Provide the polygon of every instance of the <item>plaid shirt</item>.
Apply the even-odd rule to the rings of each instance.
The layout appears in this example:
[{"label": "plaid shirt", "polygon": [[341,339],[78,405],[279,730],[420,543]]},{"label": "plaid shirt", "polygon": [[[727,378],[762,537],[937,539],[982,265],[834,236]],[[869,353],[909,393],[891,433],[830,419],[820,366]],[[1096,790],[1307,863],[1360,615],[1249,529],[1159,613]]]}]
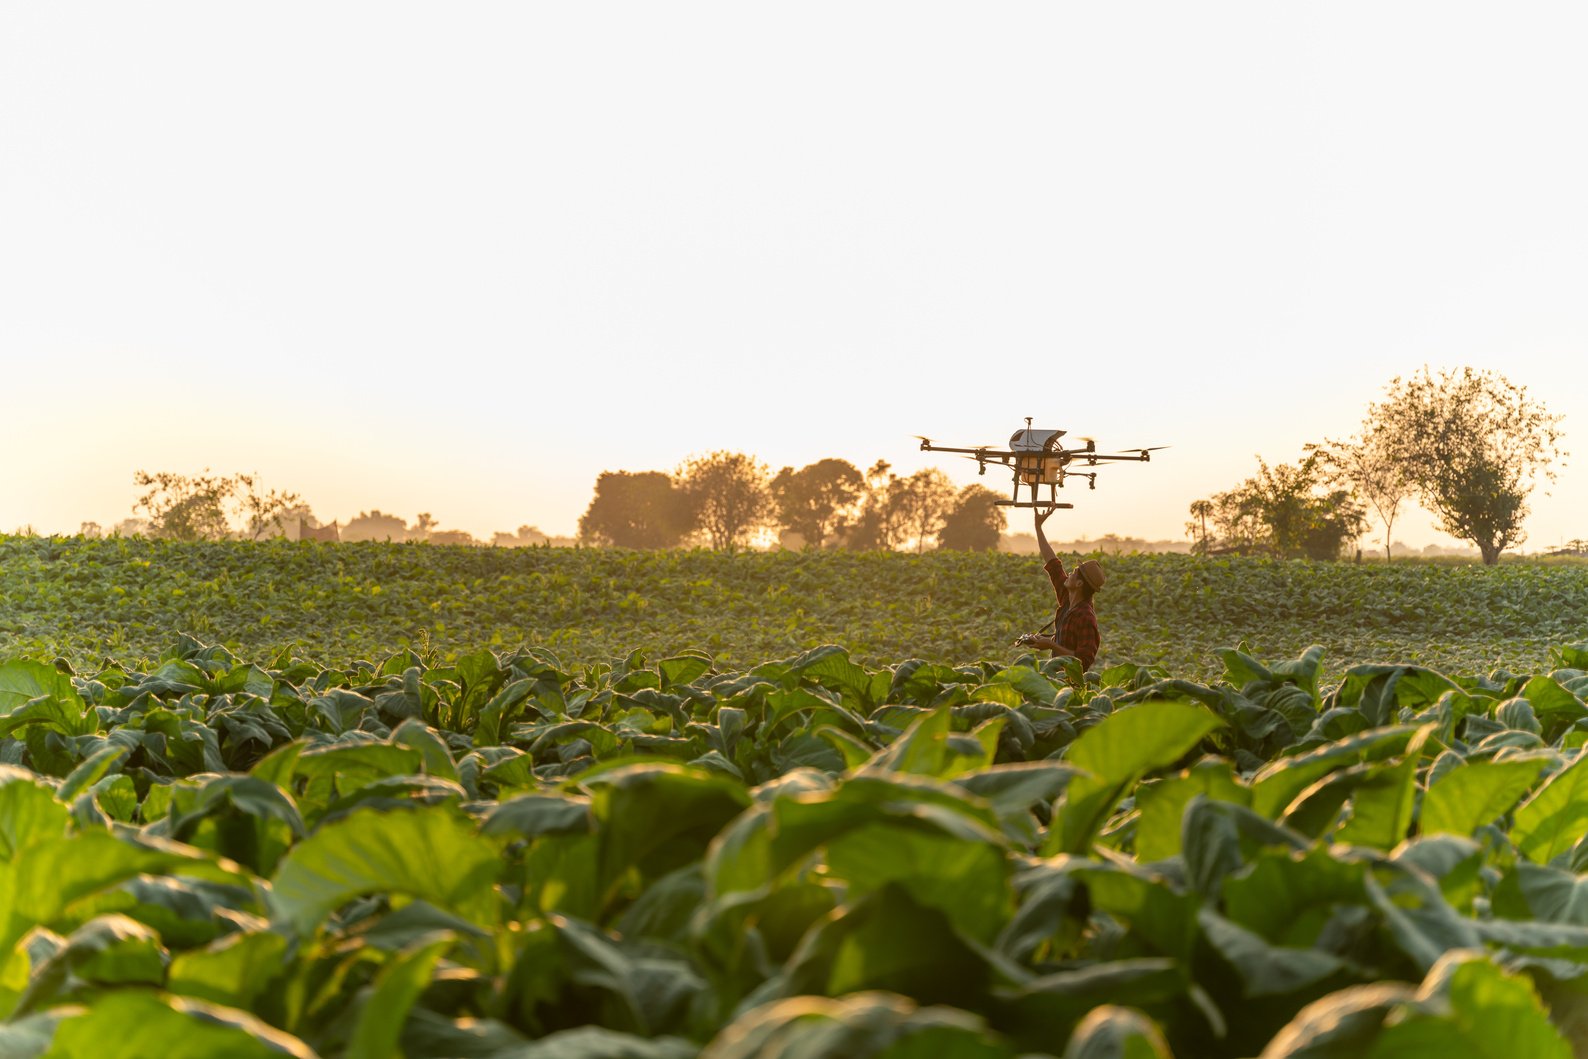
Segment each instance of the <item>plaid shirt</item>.
[{"label": "plaid shirt", "polygon": [[1094,608],[1090,600],[1083,601],[1070,608],[1066,603],[1067,597],[1064,587],[1067,576],[1061,559],[1056,557],[1043,565],[1053,585],[1059,602],[1055,617],[1055,636],[1061,646],[1073,652],[1085,669],[1090,668],[1099,650],[1100,640]]}]

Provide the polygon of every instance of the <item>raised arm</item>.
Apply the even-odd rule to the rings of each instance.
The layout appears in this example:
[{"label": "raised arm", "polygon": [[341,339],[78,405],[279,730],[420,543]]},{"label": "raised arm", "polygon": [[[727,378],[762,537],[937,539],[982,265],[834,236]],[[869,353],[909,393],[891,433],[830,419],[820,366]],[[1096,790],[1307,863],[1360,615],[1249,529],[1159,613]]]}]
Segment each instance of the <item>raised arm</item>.
[{"label": "raised arm", "polygon": [[1052,514],[1055,509],[1051,508],[1045,511],[1034,510],[1035,522],[1035,534],[1039,547],[1040,553],[1045,564],[1054,560],[1056,556],[1045,535],[1043,525],[1047,518]]}]

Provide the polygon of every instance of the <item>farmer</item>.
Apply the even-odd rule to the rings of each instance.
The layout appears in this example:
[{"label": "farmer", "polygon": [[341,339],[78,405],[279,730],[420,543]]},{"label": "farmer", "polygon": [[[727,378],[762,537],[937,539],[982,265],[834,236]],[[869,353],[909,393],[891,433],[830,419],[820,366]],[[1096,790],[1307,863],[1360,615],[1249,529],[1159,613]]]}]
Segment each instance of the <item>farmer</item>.
[{"label": "farmer", "polygon": [[1105,582],[1104,570],[1096,560],[1086,560],[1068,574],[1046,538],[1042,525],[1055,509],[1035,512],[1035,533],[1044,562],[1044,569],[1053,584],[1059,603],[1053,625],[1054,635],[1035,635],[1025,640],[1029,646],[1051,650],[1054,655],[1078,658],[1084,671],[1094,663],[1100,641],[1092,598]]}]

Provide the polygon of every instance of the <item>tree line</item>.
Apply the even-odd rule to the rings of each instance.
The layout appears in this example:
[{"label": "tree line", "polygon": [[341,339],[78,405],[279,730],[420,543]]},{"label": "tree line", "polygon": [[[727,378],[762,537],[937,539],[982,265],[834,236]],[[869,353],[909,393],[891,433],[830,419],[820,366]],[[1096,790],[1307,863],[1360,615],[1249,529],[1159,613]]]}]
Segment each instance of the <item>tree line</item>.
[{"label": "tree line", "polygon": [[[995,493],[976,484],[960,490],[936,467],[901,477],[883,460],[863,472],[847,461],[830,457],[801,468],[785,467],[773,476],[763,462],[745,453],[718,451],[689,458],[676,471],[604,472],[597,479],[592,501],[579,522],[578,544],[657,549],[699,544],[724,551],[744,547],[770,533],[785,547],[925,550],[928,546],[962,550],[995,550],[1006,524]],[[178,540],[258,539],[288,531],[297,536],[346,541],[363,540],[425,541],[443,544],[488,544],[508,547],[576,541],[550,537],[529,525],[482,542],[462,531],[441,529],[430,513],[421,513],[414,524],[379,510],[362,512],[343,526],[323,527],[296,492],[263,488],[256,474],[219,475],[207,469],[198,475],[137,471],[133,480],[144,491],[132,507],[136,517],[115,531]],[[99,535],[99,526],[85,523],[84,534]]]},{"label": "tree line", "polygon": [[1526,540],[1522,524],[1529,510],[1527,500],[1540,477],[1551,482],[1567,454],[1561,447],[1560,417],[1501,374],[1469,367],[1433,373],[1426,366],[1420,374],[1391,380],[1382,399],[1369,405],[1358,432],[1345,439],[1308,444],[1297,463],[1270,466],[1260,458],[1258,473],[1232,489],[1191,502],[1186,530],[1198,554],[1242,553],[1331,559],[1367,533],[1374,519],[1383,527],[1386,558],[1390,558],[1392,527],[1405,504],[1416,501],[1433,515],[1440,530],[1476,546],[1485,564],[1494,565],[1503,551]]},{"label": "tree line", "polygon": [[[1392,527],[1408,501],[1422,504],[1446,533],[1475,545],[1486,564],[1496,563],[1503,550],[1523,542],[1528,499],[1539,478],[1552,481],[1565,458],[1559,416],[1498,373],[1465,368],[1435,374],[1425,367],[1420,375],[1392,379],[1351,437],[1307,444],[1297,462],[1271,465],[1259,457],[1257,473],[1235,487],[1191,503],[1186,528],[1194,554],[1256,554],[1336,559],[1367,533],[1375,520],[1382,526],[1386,558],[1391,558]],[[958,489],[941,469],[930,467],[902,477],[881,459],[864,471],[835,457],[777,471],[745,452],[717,451],[691,457],[673,471],[602,471],[578,527],[578,544],[639,548],[699,545],[728,551],[773,537],[786,548],[995,550],[1006,523],[998,494],[977,484]],[[207,469],[199,475],[137,472],[139,526],[117,529],[173,539],[254,539],[290,528],[312,531],[320,525],[296,493],[264,488],[255,474],[216,475]],[[410,527],[402,518],[375,510],[351,519],[334,540],[382,539],[507,546],[568,542],[527,525],[482,542],[461,531],[441,529],[427,512]]]},{"label": "tree line", "polygon": [[674,471],[606,471],[598,476],[592,501],[579,522],[578,536],[582,543],[635,548],[666,548],[695,543],[722,550],[744,547],[766,534],[775,534],[785,547],[924,550],[929,546],[960,550],[996,550],[1006,522],[997,494],[977,484],[958,489],[941,469],[927,468],[902,477],[880,459],[864,472],[845,459],[825,458],[800,468],[784,467],[774,474],[759,458],[740,452],[717,451],[689,458]]}]

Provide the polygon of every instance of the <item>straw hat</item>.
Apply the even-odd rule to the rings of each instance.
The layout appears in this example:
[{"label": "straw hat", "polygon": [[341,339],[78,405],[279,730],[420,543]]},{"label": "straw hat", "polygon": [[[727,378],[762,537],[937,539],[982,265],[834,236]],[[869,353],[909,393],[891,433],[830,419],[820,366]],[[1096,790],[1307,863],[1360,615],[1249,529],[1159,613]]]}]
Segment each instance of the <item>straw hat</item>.
[{"label": "straw hat", "polygon": [[1099,562],[1095,560],[1086,560],[1077,567],[1077,572],[1087,583],[1094,593],[1102,587],[1106,579],[1104,572]]}]

